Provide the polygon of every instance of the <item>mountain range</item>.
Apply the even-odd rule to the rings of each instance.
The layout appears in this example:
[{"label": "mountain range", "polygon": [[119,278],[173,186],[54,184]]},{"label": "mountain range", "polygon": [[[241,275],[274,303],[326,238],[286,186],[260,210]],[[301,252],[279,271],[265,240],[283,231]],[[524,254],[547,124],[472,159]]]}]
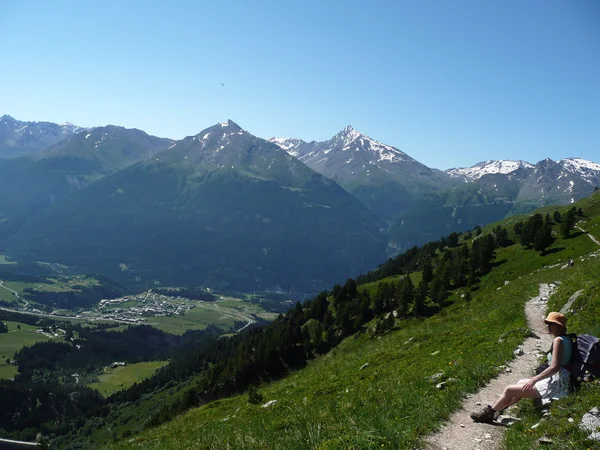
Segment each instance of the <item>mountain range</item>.
[{"label": "mountain range", "polygon": [[0,119],[0,158],[14,157],[28,154],[43,150],[73,135],[87,129],[68,123],[60,125],[48,122],[25,122],[17,120],[8,115],[3,115]]},{"label": "mountain range", "polygon": [[270,138],[275,143],[316,171],[333,179],[386,221],[391,253],[443,236],[452,231],[462,231],[517,213],[523,213],[542,205],[570,203],[591,193],[600,183],[600,164],[576,158],[563,159],[557,162],[547,159],[534,164],[523,161],[485,161],[468,168],[455,168],[444,171],[428,168],[397,148],[378,142],[349,126],[329,140],[321,142],[306,142],[297,138]]},{"label": "mountain range", "polygon": [[[169,145],[164,151],[147,156],[138,153],[138,162],[122,170],[103,174],[108,165],[95,157],[91,161],[98,164],[94,182],[61,196],[33,213],[6,219],[4,230],[10,230],[3,242],[9,254],[24,262],[51,261],[89,272],[99,272],[131,284],[202,285],[232,290],[281,289],[312,293],[324,288],[334,280],[369,269],[381,260],[386,244],[381,221],[356,199],[331,180],[313,171],[275,145],[250,134],[229,120]],[[132,147],[122,134],[138,136],[137,130],[120,130],[114,133],[88,131],[72,136],[60,148],[52,147],[41,157],[26,159],[33,168],[73,153],[68,149],[79,148],[83,154],[108,149]],[[99,136],[105,137],[97,149],[90,144]],[[126,145],[117,146],[117,135]],[[63,172],[59,178],[73,176]],[[83,158],[84,167],[91,159]],[[81,167],[73,164],[70,170]]]},{"label": "mountain range", "polygon": [[0,120],[0,177],[4,183],[0,195],[0,251],[22,262],[51,261],[71,266],[75,270],[102,272],[120,280],[147,285],[162,284],[203,285],[235,290],[266,289],[314,292],[335,281],[373,268],[388,255],[421,243],[550,203],[570,203],[590,193],[600,182],[600,164],[572,157],[556,161],[548,159],[533,164],[522,161],[486,161],[469,168],[456,168],[443,171],[427,167],[398,148],[376,141],[349,126],[325,142],[308,142],[295,138],[259,139],[229,120],[180,140],[153,137],[144,132],[113,126],[86,128],[42,122],[21,122],[4,115]]}]

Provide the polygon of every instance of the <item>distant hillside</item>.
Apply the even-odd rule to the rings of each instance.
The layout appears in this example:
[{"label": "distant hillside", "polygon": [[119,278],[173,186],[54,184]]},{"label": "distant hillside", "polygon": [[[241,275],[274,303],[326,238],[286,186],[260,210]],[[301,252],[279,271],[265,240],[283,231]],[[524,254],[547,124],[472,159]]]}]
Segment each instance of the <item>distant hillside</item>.
[{"label": "distant hillside", "polygon": [[[550,300],[550,308],[557,310],[577,291],[583,290],[569,314],[570,332],[598,334],[600,280],[593,275],[600,269],[600,246],[574,227],[565,236],[562,221],[571,214],[568,208],[547,208],[537,212],[553,231],[552,243],[542,251],[517,243],[521,237],[514,232],[516,222],[530,222],[533,215],[512,218],[462,235],[453,235],[398,256],[367,276],[375,281],[356,286],[352,279],[305,303],[299,304],[269,326],[222,342],[218,353],[202,348],[193,356],[172,363],[150,381],[108,400],[112,404],[106,416],[90,418],[79,432],[55,440],[59,448],[75,448],[78,442],[96,443],[105,448],[184,448],[228,445],[233,448],[335,449],[340,448],[421,448],[422,439],[459,407],[463,399],[505,368],[505,364],[515,357],[513,351],[528,335],[523,307],[526,301],[537,294],[539,282],[553,283],[555,292]],[[575,448],[586,448],[586,434],[569,432],[567,417],[576,417],[575,423],[600,397],[594,384],[587,384],[575,398],[552,404],[549,418],[555,425],[543,428],[557,442]],[[573,205],[581,211],[578,226],[593,233],[600,231],[600,193]],[[542,432],[522,432],[510,438],[522,442],[522,448],[531,448]],[[528,427],[540,421],[539,412],[529,411],[525,402],[521,414]],[[187,410],[191,410],[169,422],[153,427]],[[565,264],[570,258],[576,259],[574,268]],[[559,221],[544,218],[547,213]],[[152,428],[137,435],[140,428]],[[553,418],[562,417],[564,425]]]},{"label": "distant hillside", "polygon": [[270,140],[317,171],[336,181],[387,222],[390,239],[389,253],[393,255],[397,252],[436,239],[453,231],[463,231],[548,204],[567,204],[589,195],[600,182],[600,164],[576,158],[567,158],[557,162],[547,159],[534,165],[523,161],[485,161],[468,168],[450,169],[444,172],[427,167],[393,146],[379,142],[351,128],[347,127],[331,139],[323,142],[308,142],[294,138],[271,138]]},{"label": "distant hillside", "polygon": [[[334,280],[367,270],[383,258],[386,241],[379,230],[381,224],[373,214],[334,182],[316,173],[275,145],[251,135],[229,120],[172,144],[168,150],[102,179],[52,205],[24,224],[5,242],[9,254],[23,261],[51,261],[73,266],[76,270],[104,273],[113,278],[139,285],[202,285],[233,290],[264,289],[307,292],[316,292],[331,284]],[[48,152],[57,155],[63,150]]]},{"label": "distant hillside", "polygon": [[139,130],[108,126],[79,132],[44,150],[39,151],[26,157],[7,159],[0,158],[0,178],[2,182],[0,193],[0,242],[25,222],[29,222],[45,208],[60,202],[104,176],[114,173],[167,148],[173,143],[169,140],[150,136]]},{"label": "distant hillside", "polygon": [[37,152],[46,149],[55,144],[77,133],[86,129],[69,123],[60,125],[48,122],[25,122],[17,120],[7,115],[5,115],[0,118],[0,158],[7,158],[21,156]]},{"label": "distant hillside", "polygon": [[397,148],[384,144],[369,137],[348,126],[329,140],[321,142],[305,142],[299,139],[270,138],[270,140],[306,164],[314,170],[334,180],[384,219],[388,219],[412,206],[425,194],[447,188],[457,184],[452,178],[443,172],[428,168]]}]

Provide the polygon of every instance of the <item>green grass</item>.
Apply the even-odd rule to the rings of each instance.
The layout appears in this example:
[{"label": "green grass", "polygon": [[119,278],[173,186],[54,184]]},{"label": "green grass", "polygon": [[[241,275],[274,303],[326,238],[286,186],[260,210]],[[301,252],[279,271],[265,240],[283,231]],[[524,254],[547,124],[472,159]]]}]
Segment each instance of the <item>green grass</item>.
[{"label": "green grass", "polygon": [[[25,346],[29,346],[37,342],[51,339],[36,332],[37,327],[17,322],[5,321],[9,330],[7,333],[0,334],[0,379],[12,379],[17,372],[16,367],[6,364],[6,358],[12,359],[15,353]],[[17,329],[17,325],[21,325],[21,329]]]},{"label": "green grass", "polygon": [[18,302],[14,294],[10,291],[0,286],[0,301],[2,301],[10,303],[18,303]]},{"label": "green grass", "polygon": [[98,280],[81,275],[74,275],[76,276],[56,277],[46,278],[50,283],[32,283],[17,281],[5,281],[3,285],[15,291],[16,291],[21,295],[23,295],[25,289],[32,289],[43,292],[69,292],[78,290],[75,286],[88,286],[99,285]]},{"label": "green grass", "polygon": [[[578,429],[578,425],[583,417],[591,408],[600,404],[600,381],[584,384],[578,393],[553,403],[550,408],[550,416],[542,419],[540,412],[533,407],[531,402],[522,402],[520,408],[520,415],[523,421],[507,431],[505,448],[522,450],[535,448],[539,438],[543,436],[549,436],[555,444],[544,447],[551,449],[569,449],[576,450],[590,448],[598,448],[597,444],[586,439],[589,433],[585,433]],[[571,269],[562,271],[561,278],[562,283],[556,295],[549,300],[549,310],[557,310],[565,303],[573,292],[580,289],[585,289],[573,306],[573,312],[568,313],[569,323],[569,331],[579,334],[586,333],[600,336],[600,280],[596,277],[590,278],[588,273],[600,273],[600,256],[593,261],[579,262]],[[531,428],[535,423],[541,423],[537,428]],[[573,418],[573,423],[569,422],[569,418]]]},{"label": "green grass", "polygon": [[89,387],[98,390],[105,398],[120,390],[126,389],[134,384],[152,376],[156,370],[168,363],[164,361],[154,361],[152,362],[145,362],[130,364],[124,367],[119,367],[112,369],[109,367],[104,369],[105,373],[99,376],[99,381],[95,383],[90,384]]},{"label": "green grass", "polygon": [[[498,366],[513,358],[512,351],[525,337],[524,303],[538,292],[538,283],[560,281],[558,290],[550,304],[550,309],[558,309],[576,290],[584,288],[585,292],[575,304],[576,313],[571,316],[571,332],[597,331],[600,312],[600,258],[579,258],[599,248],[584,234],[570,239],[557,238],[552,248],[543,255],[516,245],[497,251],[497,266],[479,282],[471,302],[462,301],[459,291],[452,294],[449,307],[430,319],[397,321],[395,330],[375,338],[368,332],[348,338],[334,350],[309,362],[308,366],[280,381],[258,387],[265,400],[277,400],[276,404],[268,408],[248,404],[246,395],[219,400],[192,410],[169,423],[115,444],[109,444],[107,448],[169,448],[294,449],[415,448],[423,437],[438,428],[441,422],[460,406],[465,395],[474,391],[498,373]],[[558,448],[586,448],[590,445],[574,429],[582,414],[600,401],[598,385],[588,386],[578,395],[557,403],[556,419],[574,415],[576,423],[562,422],[540,427],[534,432],[526,431],[539,417],[528,418],[533,412],[524,407],[524,423],[510,430],[506,443],[507,448],[535,448],[536,438],[554,428]],[[456,379],[444,390],[438,390],[427,378],[441,371],[445,379]],[[577,258],[575,267],[564,269],[560,267],[570,258]],[[376,292],[376,284],[362,287]]]},{"label": "green grass", "polygon": [[174,334],[182,334],[188,330],[199,330],[207,328],[210,324],[224,329],[228,329],[234,325],[235,320],[233,317],[224,315],[220,312],[209,310],[202,308],[195,308],[186,312],[185,316],[155,317],[149,317],[146,323],[166,332]]},{"label": "green grass", "polygon": [[[370,338],[368,333],[347,339],[336,349],[310,363],[308,367],[283,380],[260,388],[266,400],[279,400],[274,407],[264,409],[247,403],[246,395],[214,402],[194,410],[166,425],[142,434],[130,444],[125,442],[116,448],[140,445],[150,448],[193,448],[265,448],[293,449],[308,448],[411,448],[417,439],[433,429],[458,406],[466,393],[474,391],[497,372],[497,366],[511,358],[513,349],[523,338],[524,334],[518,330],[526,326],[522,307],[527,298],[537,293],[537,284],[516,281],[500,291],[493,290],[476,292],[472,303],[457,302],[440,315],[423,321],[398,322],[399,329],[379,338]],[[438,391],[427,377],[443,371],[445,378],[457,378],[446,391]],[[503,344],[497,344],[497,337],[513,329]],[[364,363],[370,363],[366,369],[359,370]]]},{"label": "green grass", "polygon": [[[393,276],[390,276],[375,282],[367,283],[360,285],[359,288],[361,290],[366,290],[369,294],[371,298],[374,298],[377,293],[378,285],[383,282],[392,283],[396,283],[404,277],[404,275],[397,275]],[[417,286],[421,280],[422,276],[422,272],[411,272],[410,276],[415,287]]]},{"label": "green grass", "polygon": [[192,309],[186,311],[185,315],[177,315],[161,317],[148,317],[146,323],[166,332],[176,334],[182,334],[188,330],[194,330],[205,329],[211,324],[224,330],[229,330],[237,322],[241,321],[246,322],[238,314],[248,316],[252,314],[269,319],[273,319],[276,315],[264,311],[260,306],[228,297],[223,299],[212,302],[192,302],[196,306]]}]

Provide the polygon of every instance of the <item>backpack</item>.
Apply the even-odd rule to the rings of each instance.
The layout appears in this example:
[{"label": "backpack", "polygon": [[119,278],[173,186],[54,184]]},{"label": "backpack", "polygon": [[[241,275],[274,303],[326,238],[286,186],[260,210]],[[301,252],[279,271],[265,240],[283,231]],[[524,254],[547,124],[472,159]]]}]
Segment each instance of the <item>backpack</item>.
[{"label": "backpack", "polygon": [[582,381],[588,381],[594,377],[600,377],[600,340],[592,335],[584,334],[580,335],[570,335],[573,343],[573,351],[571,359],[567,367],[571,375],[572,384],[575,386],[579,385]]}]

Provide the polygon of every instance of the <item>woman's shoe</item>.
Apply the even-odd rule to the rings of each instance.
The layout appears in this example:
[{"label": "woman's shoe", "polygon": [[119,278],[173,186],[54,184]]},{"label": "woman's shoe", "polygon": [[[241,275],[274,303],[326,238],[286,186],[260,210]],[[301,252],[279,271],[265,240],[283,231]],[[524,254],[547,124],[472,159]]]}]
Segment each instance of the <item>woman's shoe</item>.
[{"label": "woman's shoe", "polygon": [[483,423],[493,423],[495,416],[495,412],[491,406],[487,404],[487,406],[478,411],[471,413],[470,416],[473,421]]}]

